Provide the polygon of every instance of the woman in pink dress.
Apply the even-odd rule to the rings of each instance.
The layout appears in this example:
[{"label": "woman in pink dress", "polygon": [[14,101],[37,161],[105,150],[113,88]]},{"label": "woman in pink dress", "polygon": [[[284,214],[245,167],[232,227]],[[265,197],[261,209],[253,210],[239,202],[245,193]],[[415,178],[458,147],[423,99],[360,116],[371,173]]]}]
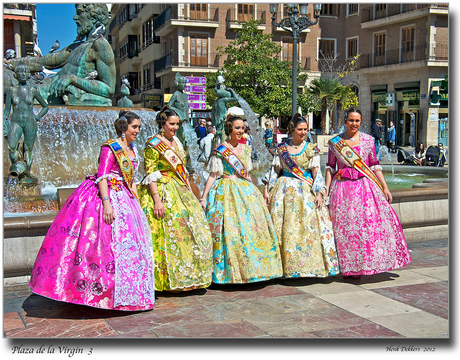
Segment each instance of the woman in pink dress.
[{"label": "woman in pink dress", "polygon": [[400,222],[395,212],[391,206],[392,197],[384,178],[376,156],[374,142],[372,136],[359,132],[363,113],[358,108],[350,108],[347,113],[345,132],[331,139],[329,145],[328,160],[326,168],[326,186],[330,195],[330,204],[329,208],[337,247],[340,269],[345,278],[358,278],[362,275],[370,275],[384,272],[400,268],[408,264],[411,259]]},{"label": "woman in pink dress", "polygon": [[139,164],[138,153],[132,143],[136,138],[140,130],[140,120],[136,114],[122,110],[114,125],[119,138],[106,141],[101,148],[98,173],[88,177],[71,195],[55,219],[46,235],[38,254],[33,268],[29,285],[34,293],[56,300],[106,309],[134,311],[154,309],[154,270],[151,233],[147,220],[139,204],[134,176]]}]

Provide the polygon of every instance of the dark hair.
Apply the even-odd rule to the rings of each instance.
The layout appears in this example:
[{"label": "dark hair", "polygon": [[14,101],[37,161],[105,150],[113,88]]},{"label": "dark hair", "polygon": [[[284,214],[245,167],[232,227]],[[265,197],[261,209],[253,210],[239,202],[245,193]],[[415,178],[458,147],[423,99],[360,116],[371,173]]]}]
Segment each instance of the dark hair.
[{"label": "dark hair", "polygon": [[360,116],[362,121],[362,113],[360,109],[356,107],[350,107],[347,111],[345,115],[345,121],[347,120],[350,113],[358,113]]},{"label": "dark hair", "polygon": [[301,123],[307,123],[307,119],[303,118],[301,114],[297,113],[296,113],[293,118],[289,121],[287,129],[288,134],[292,134],[295,128]]},{"label": "dark hair", "polygon": [[170,109],[168,105],[165,105],[157,115],[156,117],[156,121],[159,128],[162,128],[165,124],[168,118],[169,117],[174,116],[178,116],[176,112],[174,110]]},{"label": "dark hair", "polygon": [[421,142],[417,143],[417,145],[415,151],[416,149],[416,153],[419,153],[423,151],[421,147],[423,144],[423,148],[425,148],[423,143]]},{"label": "dark hair", "polygon": [[224,129],[225,135],[229,136],[232,133],[233,129],[233,122],[237,120],[245,121],[240,117],[238,116],[229,115],[226,120],[225,124],[224,125]]},{"label": "dark hair", "polygon": [[120,110],[119,114],[119,118],[115,120],[114,124],[117,135],[120,136],[125,132],[127,131],[128,127],[128,125],[132,123],[135,119],[140,119],[138,115],[136,113],[129,111],[124,110]]}]

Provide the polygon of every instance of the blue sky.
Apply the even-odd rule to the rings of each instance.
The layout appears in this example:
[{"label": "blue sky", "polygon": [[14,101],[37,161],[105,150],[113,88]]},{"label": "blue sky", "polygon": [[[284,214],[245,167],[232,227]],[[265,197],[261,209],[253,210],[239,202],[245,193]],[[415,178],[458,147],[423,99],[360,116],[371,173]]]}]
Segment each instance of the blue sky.
[{"label": "blue sky", "polygon": [[43,4],[37,3],[37,36],[39,40],[38,44],[41,50],[43,55],[47,54],[56,40],[59,40],[62,48],[72,43],[76,37],[76,25],[73,17],[75,14],[75,3],[57,3]]}]

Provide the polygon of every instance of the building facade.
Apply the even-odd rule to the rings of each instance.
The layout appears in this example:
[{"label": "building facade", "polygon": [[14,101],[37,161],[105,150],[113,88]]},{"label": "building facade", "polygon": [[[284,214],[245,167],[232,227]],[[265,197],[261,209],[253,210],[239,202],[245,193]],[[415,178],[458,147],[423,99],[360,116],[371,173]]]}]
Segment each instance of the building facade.
[{"label": "building facade", "polygon": [[[299,84],[299,91],[308,86],[311,80],[325,74],[323,56],[335,59],[337,67],[359,54],[356,70],[342,79],[342,84],[353,86],[359,98],[359,106],[364,112],[363,130],[368,131],[377,118],[382,119],[385,126],[391,121],[396,125],[398,145],[412,145],[421,140],[427,146],[447,141],[448,117],[448,96],[447,85],[448,65],[448,4],[412,4],[323,4],[318,24],[302,32],[298,44],[299,71],[308,72],[309,78],[306,84]],[[225,58],[218,58],[218,46],[225,46],[236,37],[240,21],[246,21],[254,18],[261,21],[260,30],[273,35],[272,40],[282,45],[281,60],[292,60],[293,41],[290,33],[272,25],[269,4],[215,4],[113,4],[109,35],[117,60],[117,74],[128,77],[132,86],[131,97],[136,106],[159,107],[175,89],[174,78],[177,72],[184,76],[198,78],[222,68]],[[280,5],[277,15],[277,22],[289,13],[285,5]],[[313,10],[310,4],[308,16],[313,19]]]},{"label": "building facade", "polygon": [[35,4],[18,4],[14,3],[6,4],[3,5],[3,17],[4,47],[3,51],[4,55],[8,49],[15,49],[16,57],[33,56],[33,52],[34,42],[37,36],[36,9]]}]

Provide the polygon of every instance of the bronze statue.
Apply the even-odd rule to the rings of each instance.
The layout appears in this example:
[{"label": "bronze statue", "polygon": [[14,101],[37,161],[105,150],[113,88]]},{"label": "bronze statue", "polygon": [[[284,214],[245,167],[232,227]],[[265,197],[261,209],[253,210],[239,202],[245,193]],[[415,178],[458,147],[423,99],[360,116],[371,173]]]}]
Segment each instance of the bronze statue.
[{"label": "bronze statue", "polygon": [[[7,136],[10,161],[11,161],[10,173],[21,178],[21,180],[28,182],[34,182],[38,180],[30,174],[30,170],[33,160],[33,148],[37,134],[37,123],[48,111],[48,105],[36,87],[29,84],[28,81],[31,76],[30,70],[25,64],[20,64],[14,68],[18,84],[10,88],[7,93],[4,111],[4,136]],[[24,137],[24,159],[20,159],[19,142],[22,134]],[[43,107],[36,116],[33,111],[34,100],[36,100]],[[9,124],[8,119],[12,107],[12,112],[11,123]]]},{"label": "bronze statue", "polygon": [[178,72],[175,76],[174,85],[176,86],[176,90],[172,96],[168,103],[169,108],[175,111],[179,118],[180,126],[177,135],[180,141],[184,144],[184,132],[182,124],[183,120],[188,120],[189,110],[189,106],[188,95],[184,91],[186,87],[186,83],[187,79]]},{"label": "bronze statue", "polygon": [[40,92],[50,105],[64,104],[71,105],[106,106],[112,106],[112,97],[115,91],[116,74],[114,54],[109,42],[102,36],[105,32],[105,27],[108,23],[108,12],[106,4],[95,3],[93,4],[76,4],[76,14],[73,18],[76,22],[78,36],[74,43],[64,48],[40,57],[29,57],[9,60],[15,67],[20,61],[28,66],[32,72],[39,72],[45,69],[61,69],[54,77],[44,79],[42,83],[38,85]]},{"label": "bronze statue", "polygon": [[227,110],[226,105],[228,102],[238,101],[238,96],[232,88],[227,88],[223,83],[224,79],[221,73],[217,79],[216,85],[214,89],[219,97],[214,103],[211,112],[211,118],[214,125],[216,129],[216,133],[213,142],[213,147],[217,146],[220,143],[225,140],[224,125],[225,123]]}]

